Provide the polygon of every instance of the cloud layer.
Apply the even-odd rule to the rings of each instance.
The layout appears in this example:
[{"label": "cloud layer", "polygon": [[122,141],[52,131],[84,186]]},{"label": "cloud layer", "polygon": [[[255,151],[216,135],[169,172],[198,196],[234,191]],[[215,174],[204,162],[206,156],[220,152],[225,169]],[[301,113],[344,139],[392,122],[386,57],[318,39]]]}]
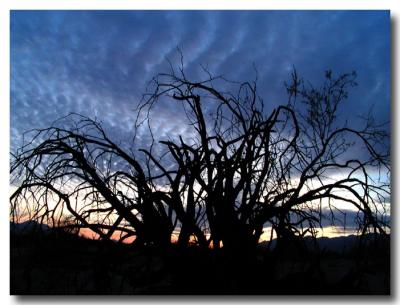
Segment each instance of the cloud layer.
[{"label": "cloud layer", "polygon": [[[200,77],[202,63],[214,74],[221,74],[232,80],[244,81],[255,79],[253,64],[257,67],[260,93],[269,108],[286,102],[283,82],[288,79],[293,65],[307,79],[318,82],[326,69],[333,69],[337,74],[357,70],[359,87],[355,88],[343,112],[350,118],[367,112],[372,105],[378,121],[388,121],[390,117],[390,17],[388,11],[12,11],[11,16],[11,144],[13,148],[21,144],[21,135],[25,130],[47,127],[56,119],[69,113],[74,112],[98,118],[111,130],[123,138],[131,135],[134,118],[134,109],[146,89],[147,82],[155,75],[168,69],[167,58],[177,64],[179,60],[177,45],[182,49],[187,73],[194,78]],[[158,131],[164,135],[185,132],[172,105],[160,109],[153,121]]]}]

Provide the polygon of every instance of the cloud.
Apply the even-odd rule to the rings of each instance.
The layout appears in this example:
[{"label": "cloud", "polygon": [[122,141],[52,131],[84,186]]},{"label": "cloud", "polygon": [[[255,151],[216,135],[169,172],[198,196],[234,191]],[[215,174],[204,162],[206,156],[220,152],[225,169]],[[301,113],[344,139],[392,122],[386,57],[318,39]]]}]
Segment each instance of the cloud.
[{"label": "cloud", "polygon": [[[95,116],[122,138],[129,137],[133,127],[134,109],[146,89],[147,82],[156,74],[168,70],[167,57],[176,63],[180,60],[175,47],[182,47],[187,74],[195,79],[201,77],[201,64],[208,66],[211,72],[239,81],[251,80],[255,78],[253,63],[257,66],[260,94],[264,99],[268,110],[287,101],[282,83],[288,79],[290,71],[294,65],[304,77],[313,81],[320,80],[324,70],[331,68],[339,73],[358,70],[360,86],[354,90],[343,112],[353,119],[354,114],[366,111],[373,104],[378,121],[388,120],[390,116],[390,50],[389,13],[384,11],[143,11],[12,11],[11,19],[11,147],[19,146],[21,134],[28,129],[47,127],[54,120],[71,112],[76,112],[90,116]],[[174,105],[164,104],[153,119],[161,135],[172,135],[187,130],[175,121],[169,120],[171,124],[166,126],[169,117],[176,118]]]},{"label": "cloud", "polygon": [[[322,212],[323,218],[321,223],[322,227],[328,227],[332,226],[343,227],[350,229],[359,229],[360,220],[362,224],[364,214],[355,210],[343,209],[340,210],[336,209],[328,210],[330,209],[323,209]],[[386,224],[390,224],[391,218],[390,214],[383,214],[381,215],[377,215],[378,220]]]}]

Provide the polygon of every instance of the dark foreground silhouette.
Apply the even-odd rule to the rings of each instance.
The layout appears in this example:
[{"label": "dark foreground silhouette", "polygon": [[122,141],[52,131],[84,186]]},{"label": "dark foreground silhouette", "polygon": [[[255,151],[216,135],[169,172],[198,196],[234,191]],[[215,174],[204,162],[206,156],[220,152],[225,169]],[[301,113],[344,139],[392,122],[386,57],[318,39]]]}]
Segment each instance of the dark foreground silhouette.
[{"label": "dark foreground silhouette", "polygon": [[389,241],[367,236],[367,243],[360,245],[358,237],[353,236],[330,239],[318,239],[316,245],[309,241],[303,250],[293,245],[287,245],[284,249],[274,244],[261,243],[253,256],[243,254],[233,257],[226,254],[223,249],[206,251],[194,246],[181,250],[175,245],[162,250],[150,246],[135,248],[130,245],[87,239],[59,231],[46,229],[42,232],[32,230],[22,233],[12,228],[11,233],[11,278],[10,293],[19,295],[40,294],[279,294],[390,294],[390,260]]}]

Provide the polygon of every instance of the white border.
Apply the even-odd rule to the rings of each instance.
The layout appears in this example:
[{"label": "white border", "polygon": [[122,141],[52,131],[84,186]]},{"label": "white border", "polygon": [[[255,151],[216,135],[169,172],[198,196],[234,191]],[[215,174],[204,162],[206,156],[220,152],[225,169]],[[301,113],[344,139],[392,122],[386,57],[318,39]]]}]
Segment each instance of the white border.
[{"label": "white border", "polygon": [[200,1],[190,0],[171,0],[167,1],[159,0],[138,0],[134,1],[124,0],[61,0],[57,1],[51,0],[38,0],[34,1],[30,0],[3,0],[2,2],[5,7],[15,9],[238,9],[242,10],[247,9],[393,9],[395,1],[385,0],[376,1],[376,0],[351,1],[345,0],[327,0],[323,1],[315,0],[289,0],[271,1],[249,0],[245,1],[241,0],[204,0]]},{"label": "white border", "polygon": [[[343,297],[339,299],[333,297],[305,298],[272,297],[254,298],[247,297],[213,298],[190,297],[173,299],[164,297],[158,298],[104,298],[54,298],[28,299],[9,296],[9,223],[8,212],[9,180],[8,176],[9,168],[9,144],[10,140],[9,125],[9,62],[9,13],[10,9],[132,9],[238,9],[242,10],[269,9],[390,9],[396,37],[392,36],[396,45],[391,47],[398,52],[399,38],[398,23],[400,1],[374,0],[351,1],[347,0],[327,0],[323,1],[311,0],[301,1],[295,0],[203,0],[87,0],[3,0],[0,3],[0,95],[0,134],[1,138],[0,155],[0,193],[1,211],[0,231],[2,247],[0,260],[1,264],[0,289],[1,289],[0,300],[1,304],[35,303],[40,304],[45,303],[52,304],[56,302],[66,304],[88,304],[137,303],[177,303],[195,302],[200,303],[258,303],[317,303],[324,302],[345,304],[360,303],[379,303],[385,300],[371,297],[357,298]],[[399,82],[397,76],[399,63],[396,58],[392,63],[393,67],[392,82],[393,89],[392,104],[392,111],[396,112],[392,117],[392,128],[393,158],[399,155],[398,139],[400,134],[398,119],[399,106],[395,106],[398,100],[398,92],[395,84]],[[398,292],[397,285],[398,266],[397,259],[393,257],[392,293],[394,297],[386,300],[392,302],[397,299]],[[392,198],[393,207],[392,214],[397,218],[396,206],[399,201],[398,191]],[[393,238],[392,256],[398,256],[398,245],[397,238]],[[394,180],[392,186],[393,191],[396,187],[398,168],[392,168]],[[393,232],[397,235],[398,221],[394,220]]]}]

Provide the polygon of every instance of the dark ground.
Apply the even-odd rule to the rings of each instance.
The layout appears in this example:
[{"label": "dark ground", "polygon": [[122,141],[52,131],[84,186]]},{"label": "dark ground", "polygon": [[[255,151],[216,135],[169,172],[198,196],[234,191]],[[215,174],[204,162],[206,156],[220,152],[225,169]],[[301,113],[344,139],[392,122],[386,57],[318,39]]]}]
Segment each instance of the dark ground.
[{"label": "dark ground", "polygon": [[168,250],[160,251],[150,247],[138,249],[128,245],[84,239],[64,233],[23,234],[12,232],[10,250],[10,293],[18,295],[71,294],[266,294],[381,294],[390,294],[390,249],[388,241],[379,240],[362,248],[357,247],[357,238],[353,236],[339,240],[325,240],[321,243],[330,244],[341,251],[336,252],[327,247],[322,251],[299,252],[293,248],[285,252],[267,251],[265,244],[259,246],[256,257],[249,259],[236,258],[231,260],[221,251],[202,251],[195,246],[180,252],[175,245]]}]

